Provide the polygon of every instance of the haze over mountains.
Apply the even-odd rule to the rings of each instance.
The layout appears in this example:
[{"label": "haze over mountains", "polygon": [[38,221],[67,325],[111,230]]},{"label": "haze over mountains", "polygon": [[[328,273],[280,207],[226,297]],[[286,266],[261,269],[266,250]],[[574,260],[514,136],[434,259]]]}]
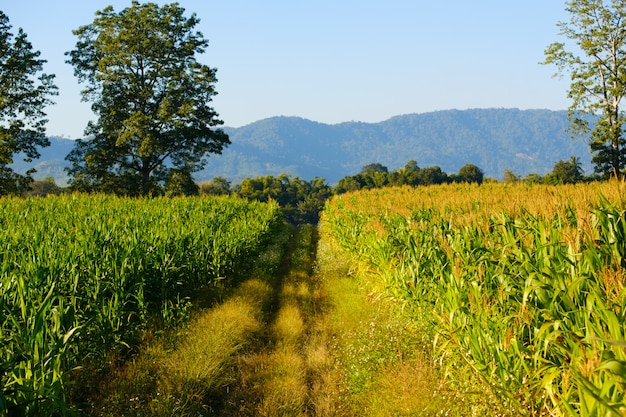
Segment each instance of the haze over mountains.
[{"label": "haze over mountains", "polygon": [[[487,177],[501,179],[507,168],[520,177],[533,173],[544,175],[551,172],[556,161],[579,157],[586,175],[593,172],[588,143],[581,138],[574,140],[566,130],[569,125],[566,111],[502,109],[471,109],[467,110],[448,110],[417,114],[402,115],[377,123],[348,122],[331,125],[296,117],[279,116],[261,120],[238,128],[223,128],[229,134],[232,144],[220,155],[210,155],[205,169],[193,175],[198,183],[221,175],[236,184],[245,178],[286,173],[308,180],[317,177],[325,178],[329,184],[335,184],[343,177],[356,174],[367,164],[380,163],[392,171],[402,167],[410,160],[415,160],[420,168],[438,166],[448,174],[457,173],[462,166],[469,163],[479,166]],[[63,169],[67,164],[64,158],[74,145],[71,139],[51,138],[52,146],[42,149],[40,159],[29,164],[15,163],[15,168],[21,173],[31,166],[37,167],[36,179],[54,176],[58,185],[65,185],[68,179]]]}]

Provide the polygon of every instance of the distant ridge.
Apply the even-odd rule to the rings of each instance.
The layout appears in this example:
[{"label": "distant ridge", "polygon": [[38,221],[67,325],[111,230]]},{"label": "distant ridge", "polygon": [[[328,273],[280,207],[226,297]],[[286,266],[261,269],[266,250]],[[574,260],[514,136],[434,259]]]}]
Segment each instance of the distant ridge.
[{"label": "distant ridge", "polygon": [[439,166],[447,173],[455,173],[465,164],[472,163],[480,167],[486,176],[501,179],[506,168],[521,176],[533,173],[544,175],[551,171],[557,161],[567,160],[572,156],[578,156],[586,173],[592,173],[591,160],[588,144],[581,140],[573,140],[566,130],[569,125],[566,111],[504,109],[473,109],[469,110],[448,110],[396,116],[378,123],[348,122],[331,125],[296,117],[279,116],[261,120],[236,129],[226,128],[233,144],[220,156],[211,156],[206,168],[196,177],[206,179],[220,175],[237,182],[246,176],[275,175],[285,172],[307,179],[317,176],[325,178],[330,183],[336,183],[340,178],[358,173],[364,165],[378,162],[391,169],[397,169],[414,159],[420,167]]},{"label": "distant ridge", "polygon": [[[194,176],[198,182],[221,176],[235,183],[240,182],[243,178],[288,173],[306,180],[322,176],[332,185],[345,176],[357,174],[365,164],[380,163],[392,170],[402,167],[410,160],[416,160],[419,167],[440,166],[443,171],[449,174],[458,172],[459,168],[468,163],[479,166],[486,176],[501,179],[506,168],[521,176],[533,173],[544,175],[551,171],[556,162],[575,156],[579,158],[586,173],[593,173],[588,144],[582,140],[573,140],[566,130],[569,125],[566,111],[504,109],[472,109],[468,110],[447,110],[416,114],[399,115],[378,123],[348,122],[330,125],[298,117],[271,117],[237,128],[224,128],[233,143],[220,155],[209,155],[205,169]],[[54,137],[52,146],[41,150],[42,157],[33,163],[39,171],[36,177],[54,176],[62,186],[67,179],[63,169],[66,163],[63,159],[70,149],[73,141]],[[27,169],[26,165],[15,164],[20,169]]]}]

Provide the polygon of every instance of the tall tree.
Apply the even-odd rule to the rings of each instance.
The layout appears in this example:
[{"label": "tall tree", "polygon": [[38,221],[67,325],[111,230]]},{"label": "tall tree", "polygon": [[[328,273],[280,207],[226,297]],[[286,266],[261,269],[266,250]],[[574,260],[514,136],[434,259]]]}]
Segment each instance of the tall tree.
[{"label": "tall tree", "polygon": [[91,139],[79,140],[67,158],[72,164],[68,171],[72,177],[71,184],[74,188],[90,191],[95,190],[133,195],[160,192],[162,183],[172,176],[169,171],[176,168],[178,175],[189,174],[205,167],[207,153],[219,154],[231,141],[221,129],[212,129],[223,123],[210,105],[215,94],[216,69],[199,63],[195,57],[206,50],[208,42],[195,28],[199,21],[194,13],[188,18],[184,16],[184,9],[175,3],[160,7],[153,3],[141,4],[135,0],[129,7],[116,14],[111,6],[97,12],[93,23],[80,27],[73,32],[78,38],[75,49],[66,53],[79,81],[87,85],[82,92],[84,101],[92,101],[92,109],[99,119],[89,123],[84,133]]},{"label": "tall tree", "polygon": [[38,147],[50,146],[50,142],[45,135],[45,106],[52,103],[50,96],[57,94],[57,88],[54,84],[54,75],[40,73],[46,60],[40,59],[40,51],[34,51],[24,31],[20,28],[16,35],[12,35],[8,17],[0,10],[0,195],[12,193],[20,193],[28,189],[34,170],[30,170],[24,175],[16,174],[10,166],[18,153],[27,162],[39,157]]},{"label": "tall tree", "polygon": [[[591,133],[590,146],[593,153],[592,161],[595,165],[595,171],[606,176],[612,175],[621,177],[626,163],[626,144],[623,137],[624,113],[620,105],[626,93],[626,0],[573,0],[566,3],[566,8],[571,18],[570,22],[559,22],[560,34],[575,42],[580,53],[579,55],[567,50],[564,43],[555,42],[545,50],[546,64],[556,64],[559,74],[570,72],[572,82],[568,94],[572,102],[569,113],[573,133]],[[590,127],[589,118],[584,115],[598,116],[597,121]]]}]

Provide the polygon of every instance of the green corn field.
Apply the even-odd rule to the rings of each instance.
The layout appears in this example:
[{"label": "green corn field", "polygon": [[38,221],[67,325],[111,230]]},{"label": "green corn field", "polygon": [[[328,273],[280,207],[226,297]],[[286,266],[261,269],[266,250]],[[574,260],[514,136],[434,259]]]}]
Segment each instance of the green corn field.
[{"label": "green corn field", "polygon": [[271,241],[283,220],[277,205],[252,202],[231,198],[130,199],[109,196],[70,195],[50,198],[0,198],[0,415],[66,415],[70,410],[69,385],[86,363],[104,362],[112,355],[131,351],[139,341],[142,333],[160,326],[175,325],[186,317],[193,294],[205,287],[215,285],[242,268]]},{"label": "green corn field", "polygon": [[358,265],[379,276],[381,294],[404,303],[405,308],[431,337],[438,362],[457,372],[470,371],[501,400],[503,408],[521,415],[578,416],[625,416],[626,364],[626,211],[623,182],[568,186],[539,186],[501,184],[465,185],[370,190],[337,196],[327,203],[320,227],[333,236]]}]

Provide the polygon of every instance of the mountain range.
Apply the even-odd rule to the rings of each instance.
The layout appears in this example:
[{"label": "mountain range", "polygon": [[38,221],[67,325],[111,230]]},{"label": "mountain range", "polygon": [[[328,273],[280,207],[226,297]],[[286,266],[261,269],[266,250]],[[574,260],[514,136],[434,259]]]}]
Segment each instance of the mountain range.
[{"label": "mountain range", "polygon": [[[533,173],[541,175],[551,172],[556,162],[577,156],[586,174],[593,173],[588,143],[582,139],[572,139],[568,129],[567,111],[503,109],[492,109],[447,110],[396,116],[378,123],[348,122],[336,124],[325,124],[298,117],[279,116],[265,119],[237,128],[225,127],[232,143],[221,155],[210,154],[205,168],[194,176],[199,183],[221,175],[236,184],[245,178],[286,173],[307,180],[317,177],[324,178],[330,184],[335,184],[342,178],[360,172],[363,166],[379,162],[391,171],[403,167],[409,160],[415,160],[420,168],[438,166],[448,174],[456,173],[463,165],[471,163],[481,168],[486,177],[501,179],[506,169],[521,177]],[[38,170],[34,177],[40,179],[52,176],[59,185],[66,185],[68,178],[63,169],[67,164],[64,159],[73,146],[73,140],[53,137],[49,147],[41,149],[41,157],[29,164],[17,162],[13,167],[20,173],[33,166]]]}]

